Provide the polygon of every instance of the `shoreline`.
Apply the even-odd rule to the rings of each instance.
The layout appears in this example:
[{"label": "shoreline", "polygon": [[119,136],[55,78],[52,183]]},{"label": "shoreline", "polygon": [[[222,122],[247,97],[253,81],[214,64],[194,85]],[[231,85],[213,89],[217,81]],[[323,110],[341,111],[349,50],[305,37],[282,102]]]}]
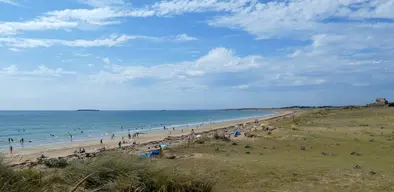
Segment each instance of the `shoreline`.
[{"label": "shoreline", "polygon": [[[105,139],[101,145],[99,140],[91,140],[77,141],[70,143],[65,143],[52,145],[18,149],[12,155],[3,153],[9,165],[14,166],[23,164],[27,162],[34,162],[43,154],[49,158],[67,157],[74,154],[74,151],[84,147],[87,153],[99,153],[98,149],[105,147],[106,150],[115,150],[119,141],[122,141],[123,136],[128,143],[122,144],[122,148],[141,148],[151,143],[158,143],[168,140],[172,140],[169,138],[181,137],[181,140],[186,140],[183,138],[190,135],[192,128],[196,134],[208,132],[228,128],[242,124],[250,123],[257,119],[260,121],[265,121],[288,116],[294,114],[296,111],[286,110],[277,110],[278,113],[260,117],[228,121],[211,124],[204,124],[196,128],[196,126],[182,127],[177,127],[174,132],[171,128],[164,130],[157,130],[142,134],[134,140],[128,140],[127,134],[116,136],[114,140]],[[137,143],[133,145],[133,141]],[[171,145],[170,141],[169,145]]]},{"label": "shoreline", "polygon": [[[154,132],[163,131],[163,126],[170,128],[175,127],[176,129],[180,129],[188,127],[194,127],[212,123],[216,124],[219,123],[223,123],[241,120],[260,118],[266,116],[277,114],[277,110],[261,110],[269,113],[265,115],[258,115],[239,117],[223,119],[198,121],[173,124],[160,124],[146,125],[139,127],[134,127],[132,128],[128,127],[123,130],[109,130],[99,133],[95,132],[90,134],[89,130],[81,129],[78,128],[78,133],[73,133],[73,141],[72,143],[91,141],[96,141],[101,139],[106,140],[111,137],[112,134],[123,136],[127,136],[128,134],[139,133],[150,133]],[[33,140],[33,144],[26,141],[24,147],[13,143],[12,144],[14,151],[27,150],[25,149],[37,148],[55,145],[61,145],[66,144],[71,142],[69,136],[62,135],[62,136],[54,138],[46,138],[42,140]],[[0,153],[9,153],[9,144],[4,144],[6,145],[0,145]],[[84,131],[87,136],[80,137],[79,130]],[[6,143],[6,140],[0,142],[2,144]]]}]

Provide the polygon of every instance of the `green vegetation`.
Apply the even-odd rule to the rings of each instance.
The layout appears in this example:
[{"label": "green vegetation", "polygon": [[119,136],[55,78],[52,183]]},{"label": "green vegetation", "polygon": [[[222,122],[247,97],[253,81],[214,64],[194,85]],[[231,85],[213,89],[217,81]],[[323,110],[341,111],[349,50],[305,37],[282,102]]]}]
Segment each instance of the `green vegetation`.
[{"label": "green vegetation", "polygon": [[90,160],[86,162],[76,162],[63,169],[47,169],[40,171],[34,169],[30,170],[14,171],[2,164],[0,168],[0,192],[37,192],[41,191],[66,192],[71,191],[82,180],[81,184],[76,191],[135,191],[148,192],[153,191],[168,192],[172,191],[177,192],[210,192],[213,184],[206,180],[200,180],[189,175],[185,175],[175,172],[166,172],[155,166],[155,163],[151,163],[145,159],[141,159],[116,152],[109,152],[95,159]]},{"label": "green vegetation", "polygon": [[227,138],[222,137],[223,133],[219,132],[213,133],[211,137],[202,136],[194,143],[185,144],[165,150],[165,155],[161,158],[149,160],[137,158],[119,151],[104,153],[90,160],[78,162],[73,162],[65,168],[59,169],[48,168],[40,172],[36,170],[24,171],[13,171],[0,164],[0,190],[9,192],[18,191],[70,191],[82,179],[91,174],[76,191],[221,191],[225,192],[232,191],[384,191],[394,191],[394,163],[393,159],[394,151],[394,108],[352,108],[344,109],[334,108],[332,109],[310,109],[294,119],[290,118],[278,122],[274,121],[269,122],[270,126],[280,127],[269,133],[261,130],[252,132],[256,137],[248,138],[240,136],[228,142]]}]

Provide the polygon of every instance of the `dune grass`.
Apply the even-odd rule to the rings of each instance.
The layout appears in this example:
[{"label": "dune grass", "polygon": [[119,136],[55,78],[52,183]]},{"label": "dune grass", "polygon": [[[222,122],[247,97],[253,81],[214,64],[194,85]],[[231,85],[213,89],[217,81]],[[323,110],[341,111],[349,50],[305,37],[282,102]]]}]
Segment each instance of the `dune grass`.
[{"label": "dune grass", "polygon": [[[167,192],[171,191],[178,192],[206,192],[211,191],[212,185],[210,181],[191,176],[186,176],[181,173],[169,173],[163,171],[145,159],[141,159],[136,157],[122,154],[115,152],[109,152],[95,159],[84,162],[75,162],[63,169],[45,169],[42,172],[34,169],[30,170],[14,171],[2,164],[0,168],[0,191],[8,192],[51,191],[55,192],[62,191],[68,192],[76,188],[76,191],[137,191],[146,192],[154,191]],[[80,182],[80,186],[75,186]]]},{"label": "dune grass", "polygon": [[41,173],[36,170],[26,171],[13,171],[0,164],[0,191],[69,191],[86,176],[91,174],[76,191],[227,191],[314,191],[394,191],[394,108],[356,108],[354,109],[328,109],[310,110],[298,117],[277,122],[273,121],[267,123],[280,128],[271,132],[255,131],[256,138],[237,137],[229,141],[216,136],[199,138],[196,142],[182,145],[165,150],[166,155],[170,154],[176,156],[175,160],[165,158],[149,160],[141,159],[119,152],[102,153],[99,157],[83,162],[75,162],[63,169],[45,169]]}]

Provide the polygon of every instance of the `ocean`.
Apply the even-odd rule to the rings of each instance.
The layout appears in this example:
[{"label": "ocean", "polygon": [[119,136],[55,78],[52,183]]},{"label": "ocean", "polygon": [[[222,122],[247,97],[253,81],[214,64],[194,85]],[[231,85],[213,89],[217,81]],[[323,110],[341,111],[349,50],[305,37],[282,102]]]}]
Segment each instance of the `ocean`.
[{"label": "ocean", "polygon": [[[19,141],[22,137],[24,140],[24,148],[29,147],[47,145],[58,143],[70,142],[70,134],[73,135],[73,141],[96,139],[106,139],[111,137],[112,133],[119,134],[126,134],[129,132],[146,132],[158,130],[163,130],[164,125],[169,128],[176,127],[195,126],[201,123],[219,122],[265,116],[273,113],[271,112],[256,110],[244,110],[240,111],[236,110],[170,110],[166,111],[0,111],[0,149],[4,149],[9,148],[10,144],[15,148],[22,147]],[[8,138],[15,140],[9,144]]]}]

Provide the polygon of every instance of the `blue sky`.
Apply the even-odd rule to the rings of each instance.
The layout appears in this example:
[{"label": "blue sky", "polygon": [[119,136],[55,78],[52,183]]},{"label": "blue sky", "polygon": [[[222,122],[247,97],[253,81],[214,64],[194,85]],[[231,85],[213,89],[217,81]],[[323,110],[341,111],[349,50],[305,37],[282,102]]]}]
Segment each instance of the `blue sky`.
[{"label": "blue sky", "polygon": [[39,0],[0,0],[0,109],[69,109],[88,108],[111,109],[203,109],[245,107],[274,107],[290,105],[330,105],[363,104],[373,101],[376,96],[394,99],[394,42],[394,0],[248,0],[61,0],[57,1]]}]

